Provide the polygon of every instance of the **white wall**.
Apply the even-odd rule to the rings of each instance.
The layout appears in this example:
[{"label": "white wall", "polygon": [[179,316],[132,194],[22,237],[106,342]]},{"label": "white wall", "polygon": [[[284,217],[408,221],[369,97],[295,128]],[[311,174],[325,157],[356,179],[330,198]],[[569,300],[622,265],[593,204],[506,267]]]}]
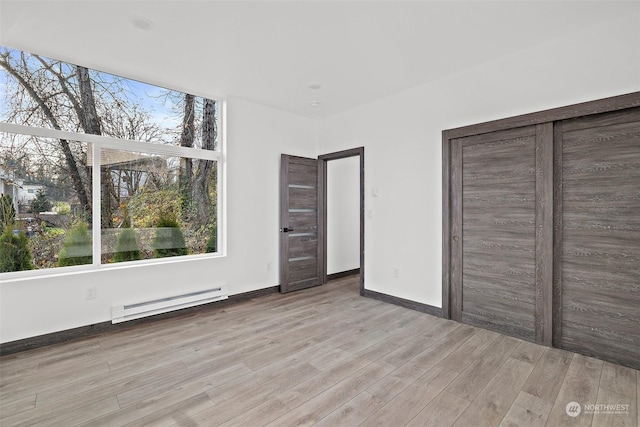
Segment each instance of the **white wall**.
[{"label": "white wall", "polygon": [[[366,210],[373,216],[365,223],[366,288],[434,306],[441,306],[441,130],[449,128],[640,90],[640,18],[634,14],[620,19],[474,68],[318,122],[236,99],[229,99],[227,128],[228,144],[227,205],[228,239],[226,257],[126,268],[107,268],[98,272],[52,276],[20,281],[3,282],[0,288],[0,341],[5,342],[110,320],[110,306],[114,304],[168,295],[223,283],[232,294],[278,285],[278,175],[280,153],[309,156],[361,146],[365,147]],[[84,299],[85,287],[97,285],[97,299],[88,301]],[[379,198],[371,197],[372,186],[379,188]],[[398,268],[399,277],[393,277],[393,268]]]},{"label": "white wall", "polygon": [[327,274],[333,274],[360,268],[360,227],[359,201],[360,185],[360,161],[359,156],[327,161]]},{"label": "white wall", "polygon": [[[640,90],[640,16],[631,15],[488,63],[429,84],[360,107],[323,121],[320,128],[320,152],[329,152],[361,146],[365,146],[365,208],[367,212],[365,228],[365,288],[435,306],[441,307],[441,130]],[[379,187],[379,197],[371,197],[372,187]],[[394,268],[398,269],[399,277],[394,277]]]},{"label": "white wall", "polygon": [[[111,305],[149,299],[202,289],[219,284],[226,285],[230,295],[278,285],[279,199],[279,174],[280,152],[311,157],[317,155],[317,121],[232,98],[227,103],[228,118],[227,125],[227,206],[226,216],[228,227],[227,256],[213,259],[201,259],[178,262],[174,260],[151,266],[105,268],[101,271],[58,275],[18,281],[3,281],[0,287],[0,341],[6,342],[111,320]],[[85,288],[94,284],[97,288],[97,299],[85,301]]]}]

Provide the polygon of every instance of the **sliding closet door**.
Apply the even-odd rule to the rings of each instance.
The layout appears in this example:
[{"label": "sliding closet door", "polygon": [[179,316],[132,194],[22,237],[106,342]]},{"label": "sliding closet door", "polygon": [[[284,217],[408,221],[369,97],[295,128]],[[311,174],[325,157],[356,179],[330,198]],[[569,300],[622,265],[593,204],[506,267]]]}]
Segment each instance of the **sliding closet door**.
[{"label": "sliding closet door", "polygon": [[552,235],[552,128],[551,123],[455,139],[451,141],[451,313],[453,319],[494,330],[523,339],[551,345],[551,295],[552,273],[551,265]]},{"label": "sliding closet door", "polygon": [[589,116],[556,124],[555,135],[556,162],[555,169],[556,192],[555,209],[557,218],[555,231],[554,316],[554,344],[563,348],[595,356],[640,369],[640,109],[636,108],[614,113]]}]

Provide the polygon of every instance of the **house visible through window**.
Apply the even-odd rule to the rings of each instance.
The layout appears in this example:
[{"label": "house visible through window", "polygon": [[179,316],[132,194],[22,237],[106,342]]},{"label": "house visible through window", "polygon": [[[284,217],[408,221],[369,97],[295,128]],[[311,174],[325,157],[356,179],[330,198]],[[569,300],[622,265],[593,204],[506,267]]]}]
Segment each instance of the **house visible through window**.
[{"label": "house visible through window", "polygon": [[4,92],[0,104],[0,220],[2,227],[0,242],[0,271],[4,273],[35,269],[39,270],[88,264],[94,266],[159,258],[215,253],[219,250],[220,169],[223,165],[219,135],[221,108],[217,101],[150,85],[40,56],[0,46],[0,86]]}]

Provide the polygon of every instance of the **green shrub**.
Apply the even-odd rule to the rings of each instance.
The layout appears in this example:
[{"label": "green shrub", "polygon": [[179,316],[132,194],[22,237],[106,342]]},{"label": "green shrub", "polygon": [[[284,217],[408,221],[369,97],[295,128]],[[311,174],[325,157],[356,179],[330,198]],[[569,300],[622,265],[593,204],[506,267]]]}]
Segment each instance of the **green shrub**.
[{"label": "green shrub", "polygon": [[211,229],[209,238],[206,246],[205,253],[213,253],[217,252],[217,227],[215,224]]},{"label": "green shrub", "polygon": [[29,243],[26,236],[22,231],[14,235],[12,227],[6,226],[0,237],[0,272],[9,272],[30,270],[34,269],[32,256],[29,247]]},{"label": "green shrub", "polygon": [[121,262],[132,261],[141,259],[141,254],[136,239],[135,232],[130,228],[125,228],[119,233],[115,248],[114,262]]},{"label": "green shrub", "polygon": [[180,217],[180,198],[177,189],[167,188],[169,189],[155,190],[154,191],[144,190],[139,191],[128,201],[126,216],[130,218],[130,225],[135,228],[148,228],[157,226],[158,222],[164,218],[176,218]]},{"label": "green shrub", "polygon": [[188,251],[186,247],[184,236],[176,220],[171,218],[161,217],[157,224],[155,234],[153,245],[154,253],[154,258],[158,258],[167,257],[187,255]]},{"label": "green shrub", "polygon": [[58,266],[62,267],[65,266],[82,265],[92,263],[92,243],[87,224],[83,223],[79,223],[70,229],[67,235],[62,249],[59,254]]},{"label": "green shrub", "polygon": [[54,203],[53,210],[55,212],[59,215],[67,215],[71,213],[71,209],[70,204],[66,202],[61,202],[59,201]]},{"label": "green shrub", "polygon": [[0,233],[7,226],[14,224],[16,212],[13,203],[12,197],[9,195],[2,195],[0,198]]}]

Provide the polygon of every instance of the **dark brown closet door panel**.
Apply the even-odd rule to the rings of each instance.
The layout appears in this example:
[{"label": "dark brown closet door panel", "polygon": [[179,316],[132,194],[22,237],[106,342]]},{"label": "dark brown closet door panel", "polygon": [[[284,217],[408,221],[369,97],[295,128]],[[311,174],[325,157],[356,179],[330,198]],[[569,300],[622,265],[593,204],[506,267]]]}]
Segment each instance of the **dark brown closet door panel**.
[{"label": "dark brown closet door panel", "polygon": [[461,293],[460,320],[535,342],[535,314],[536,234],[535,230],[536,210],[536,127],[529,127],[459,139],[461,158],[461,180],[455,183],[462,208],[461,223],[461,235],[454,246],[461,242],[461,274],[459,278],[458,288]]},{"label": "dark brown closet door panel", "polygon": [[556,273],[555,285],[561,298],[554,303],[559,304],[560,326],[557,330],[556,344],[564,348],[600,357],[638,369],[640,365],[640,108],[617,113],[606,114],[562,122],[560,138],[555,144],[561,144],[561,176],[562,206],[562,222],[555,226],[561,228],[562,241],[560,259],[561,273]]}]

